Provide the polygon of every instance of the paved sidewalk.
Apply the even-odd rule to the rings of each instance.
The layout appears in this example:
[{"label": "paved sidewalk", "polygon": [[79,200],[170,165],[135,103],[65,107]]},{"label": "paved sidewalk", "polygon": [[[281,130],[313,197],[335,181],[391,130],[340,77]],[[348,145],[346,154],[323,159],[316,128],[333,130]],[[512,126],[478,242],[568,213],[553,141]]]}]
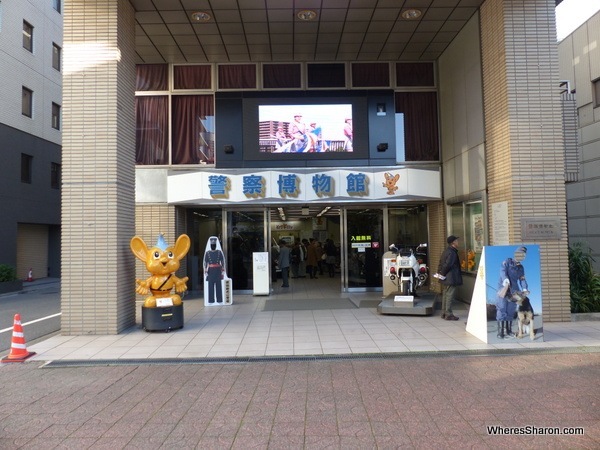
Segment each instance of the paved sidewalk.
[{"label": "paved sidewalk", "polygon": [[[236,296],[231,307],[204,307],[200,298],[185,300],[185,328],[168,333],[142,331],[140,323],[118,336],[55,336],[27,348],[39,354],[23,363],[0,364],[0,449],[198,449],[445,448],[543,448],[598,449],[600,440],[600,322],[544,323],[544,341],[513,340],[500,344],[483,344],[465,331],[466,310],[456,312],[462,319],[456,322],[443,321],[438,317],[383,316],[374,307],[302,311],[263,311],[266,300],[287,298],[291,301],[314,296],[317,289],[322,298],[335,298],[318,284],[297,281],[285,295],[277,288],[271,297]],[[584,435],[555,434],[573,431],[564,427],[582,427]],[[367,300],[374,294],[355,294],[353,301]],[[493,426],[502,435],[490,435]]]},{"label": "paved sidewalk", "polygon": [[[0,448],[41,450],[58,448],[89,449],[338,449],[454,448],[495,449],[503,448],[600,449],[600,353],[562,350],[566,353],[509,355],[487,357],[465,356],[414,357],[408,354],[384,359],[352,358],[329,361],[282,361],[222,364],[157,364],[140,362],[136,365],[46,368],[36,361],[0,366]],[[582,427],[583,435],[555,435],[565,432],[565,427]],[[502,435],[488,435],[491,426],[502,427]]]},{"label": "paved sidewalk", "polygon": [[55,336],[31,346],[30,350],[38,352],[34,359],[48,361],[85,360],[141,360],[154,359],[233,358],[381,354],[436,352],[496,352],[500,351],[586,347],[600,348],[600,321],[553,323],[543,323],[543,340],[511,339],[495,344],[487,344],[465,331],[468,312],[464,310],[454,310],[462,319],[456,322],[440,320],[439,313],[429,317],[415,316],[394,316],[377,314],[376,307],[345,309],[285,311],[262,311],[267,299],[239,295],[232,306],[204,307],[201,299],[185,300],[185,326],[169,333],[143,331],[139,317],[137,325],[118,335],[102,336]]},{"label": "paved sidewalk", "polygon": [[[438,312],[431,316],[404,316],[379,314],[376,309],[381,293],[340,293],[339,280],[322,279],[316,280],[299,279],[291,280],[291,288],[282,289],[276,283],[271,296],[235,295],[233,305],[205,307],[199,293],[188,295],[184,301],[184,328],[169,332],[145,332],[141,327],[140,303],[136,306],[137,324],[118,335],[55,336],[27,347],[38,354],[32,359],[40,361],[107,361],[216,358],[299,357],[310,356],[448,352],[475,352],[479,354],[517,350],[538,350],[562,348],[600,348],[600,321],[556,323],[543,323],[543,337],[532,342],[527,338],[506,340],[496,344],[486,344],[465,331],[468,312],[465,305],[457,305],[455,312],[462,319],[458,321],[441,321]],[[333,299],[349,299],[355,304],[372,306],[359,308],[273,311],[265,310],[266,303],[276,299],[293,303],[318,298]],[[44,288],[56,291],[58,280],[47,279],[37,281],[26,288],[30,290],[27,295],[43,295]],[[27,338],[27,326],[24,331]]]}]

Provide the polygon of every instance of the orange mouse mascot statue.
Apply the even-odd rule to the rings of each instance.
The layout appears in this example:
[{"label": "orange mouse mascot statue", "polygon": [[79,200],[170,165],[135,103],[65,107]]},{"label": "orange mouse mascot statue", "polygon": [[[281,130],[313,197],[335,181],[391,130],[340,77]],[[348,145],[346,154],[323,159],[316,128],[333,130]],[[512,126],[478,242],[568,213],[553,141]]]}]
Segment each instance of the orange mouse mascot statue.
[{"label": "orange mouse mascot statue", "polygon": [[[146,268],[152,275],[146,280],[136,279],[137,286],[136,291],[140,295],[152,294],[145,299],[143,306],[147,308],[156,308],[158,299],[165,299],[170,297],[174,306],[182,305],[182,299],[178,294],[186,291],[188,277],[179,278],[174,274],[180,267],[180,262],[186,255],[191,245],[189,236],[183,234],[179,236],[174,247],[169,247],[161,233],[154,247],[148,248],[142,237],[136,236],[131,239],[130,247],[134,255],[146,264]],[[176,294],[170,294],[174,287]]]}]

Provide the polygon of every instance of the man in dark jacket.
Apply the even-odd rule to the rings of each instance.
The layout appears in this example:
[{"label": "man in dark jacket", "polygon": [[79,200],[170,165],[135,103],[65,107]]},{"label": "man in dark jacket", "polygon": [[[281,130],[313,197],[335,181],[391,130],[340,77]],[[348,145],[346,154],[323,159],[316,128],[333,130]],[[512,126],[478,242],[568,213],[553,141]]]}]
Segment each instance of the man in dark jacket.
[{"label": "man in dark jacket", "polygon": [[290,261],[291,257],[290,255],[290,251],[285,240],[281,239],[279,242],[279,246],[280,248],[278,258],[278,264],[281,270],[282,280],[282,287],[289,287],[289,280],[288,282],[289,275]]},{"label": "man in dark jacket", "polygon": [[462,277],[460,263],[458,253],[459,237],[452,235],[447,238],[448,246],[441,256],[437,272],[438,278],[443,286],[442,305],[442,318],[446,320],[458,320],[459,318],[452,313],[452,305],[455,298],[456,291],[456,287],[462,285]]}]

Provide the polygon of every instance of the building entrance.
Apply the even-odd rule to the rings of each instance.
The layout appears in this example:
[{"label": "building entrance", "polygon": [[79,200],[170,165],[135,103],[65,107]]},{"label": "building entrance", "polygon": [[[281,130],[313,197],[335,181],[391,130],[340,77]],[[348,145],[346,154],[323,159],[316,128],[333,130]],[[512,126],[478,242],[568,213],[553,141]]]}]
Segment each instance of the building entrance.
[{"label": "building entrance", "polygon": [[[341,260],[341,210],[338,206],[317,205],[292,207],[286,206],[271,208],[269,216],[270,220],[270,249],[274,261],[277,259],[279,242],[283,239],[291,248],[291,256],[290,277],[295,278],[327,277],[329,281],[339,284],[341,290]],[[279,276],[279,268],[274,266],[272,274],[273,279]]]},{"label": "building entrance", "polygon": [[234,291],[251,293],[253,289],[253,252],[266,252],[268,236],[266,223],[268,222],[267,211],[263,208],[258,210],[254,209],[242,210],[230,210],[225,212],[226,220],[226,251],[228,274],[232,279],[232,284]]},{"label": "building entrance", "polygon": [[350,290],[376,290],[382,288],[382,279],[381,275],[382,265],[382,256],[384,252],[384,216],[382,208],[367,208],[363,209],[344,209],[344,242],[345,256],[344,285]]},{"label": "building entrance", "polygon": [[[271,281],[275,282],[280,276],[280,271],[276,264],[280,239],[285,240],[291,248],[300,245],[302,259],[291,258],[290,277],[311,277],[306,267],[308,262],[319,277],[334,278],[331,282],[338,283],[340,291],[376,291],[382,289],[382,257],[389,245],[393,243],[400,247],[417,245],[428,241],[426,205],[408,205],[400,207],[376,206],[357,208],[321,205],[295,206],[284,205],[243,209],[225,209],[215,208],[190,210],[193,221],[193,232],[188,233],[192,239],[192,264],[191,271],[192,289],[202,289],[199,259],[209,236],[218,236],[226,256],[227,275],[232,278],[234,292],[243,293],[253,293],[253,252],[269,252],[271,263]],[[308,261],[308,250],[311,240],[315,240],[316,260]],[[298,251],[291,251],[294,256]],[[330,257],[322,257],[323,253]]]}]

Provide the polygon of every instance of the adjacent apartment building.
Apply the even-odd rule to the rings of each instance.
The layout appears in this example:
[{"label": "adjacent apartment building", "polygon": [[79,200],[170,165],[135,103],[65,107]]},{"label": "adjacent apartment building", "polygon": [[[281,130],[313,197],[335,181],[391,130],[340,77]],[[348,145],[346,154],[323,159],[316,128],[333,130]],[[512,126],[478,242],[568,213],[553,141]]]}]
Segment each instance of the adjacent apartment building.
[{"label": "adjacent apartment building", "polygon": [[570,96],[575,107],[574,126],[576,131],[571,142],[572,147],[573,174],[566,186],[569,243],[582,242],[591,249],[596,271],[600,271],[600,45],[600,11],[559,43],[559,58],[560,76],[569,92],[564,94]]},{"label": "adjacent apartment building", "polygon": [[0,4],[0,119],[0,228],[2,235],[0,242],[0,263],[16,266],[18,279],[26,279],[31,271],[34,278],[60,277],[60,222],[62,69],[61,65],[63,26],[63,19],[60,0],[45,1],[29,0],[2,0]]}]

